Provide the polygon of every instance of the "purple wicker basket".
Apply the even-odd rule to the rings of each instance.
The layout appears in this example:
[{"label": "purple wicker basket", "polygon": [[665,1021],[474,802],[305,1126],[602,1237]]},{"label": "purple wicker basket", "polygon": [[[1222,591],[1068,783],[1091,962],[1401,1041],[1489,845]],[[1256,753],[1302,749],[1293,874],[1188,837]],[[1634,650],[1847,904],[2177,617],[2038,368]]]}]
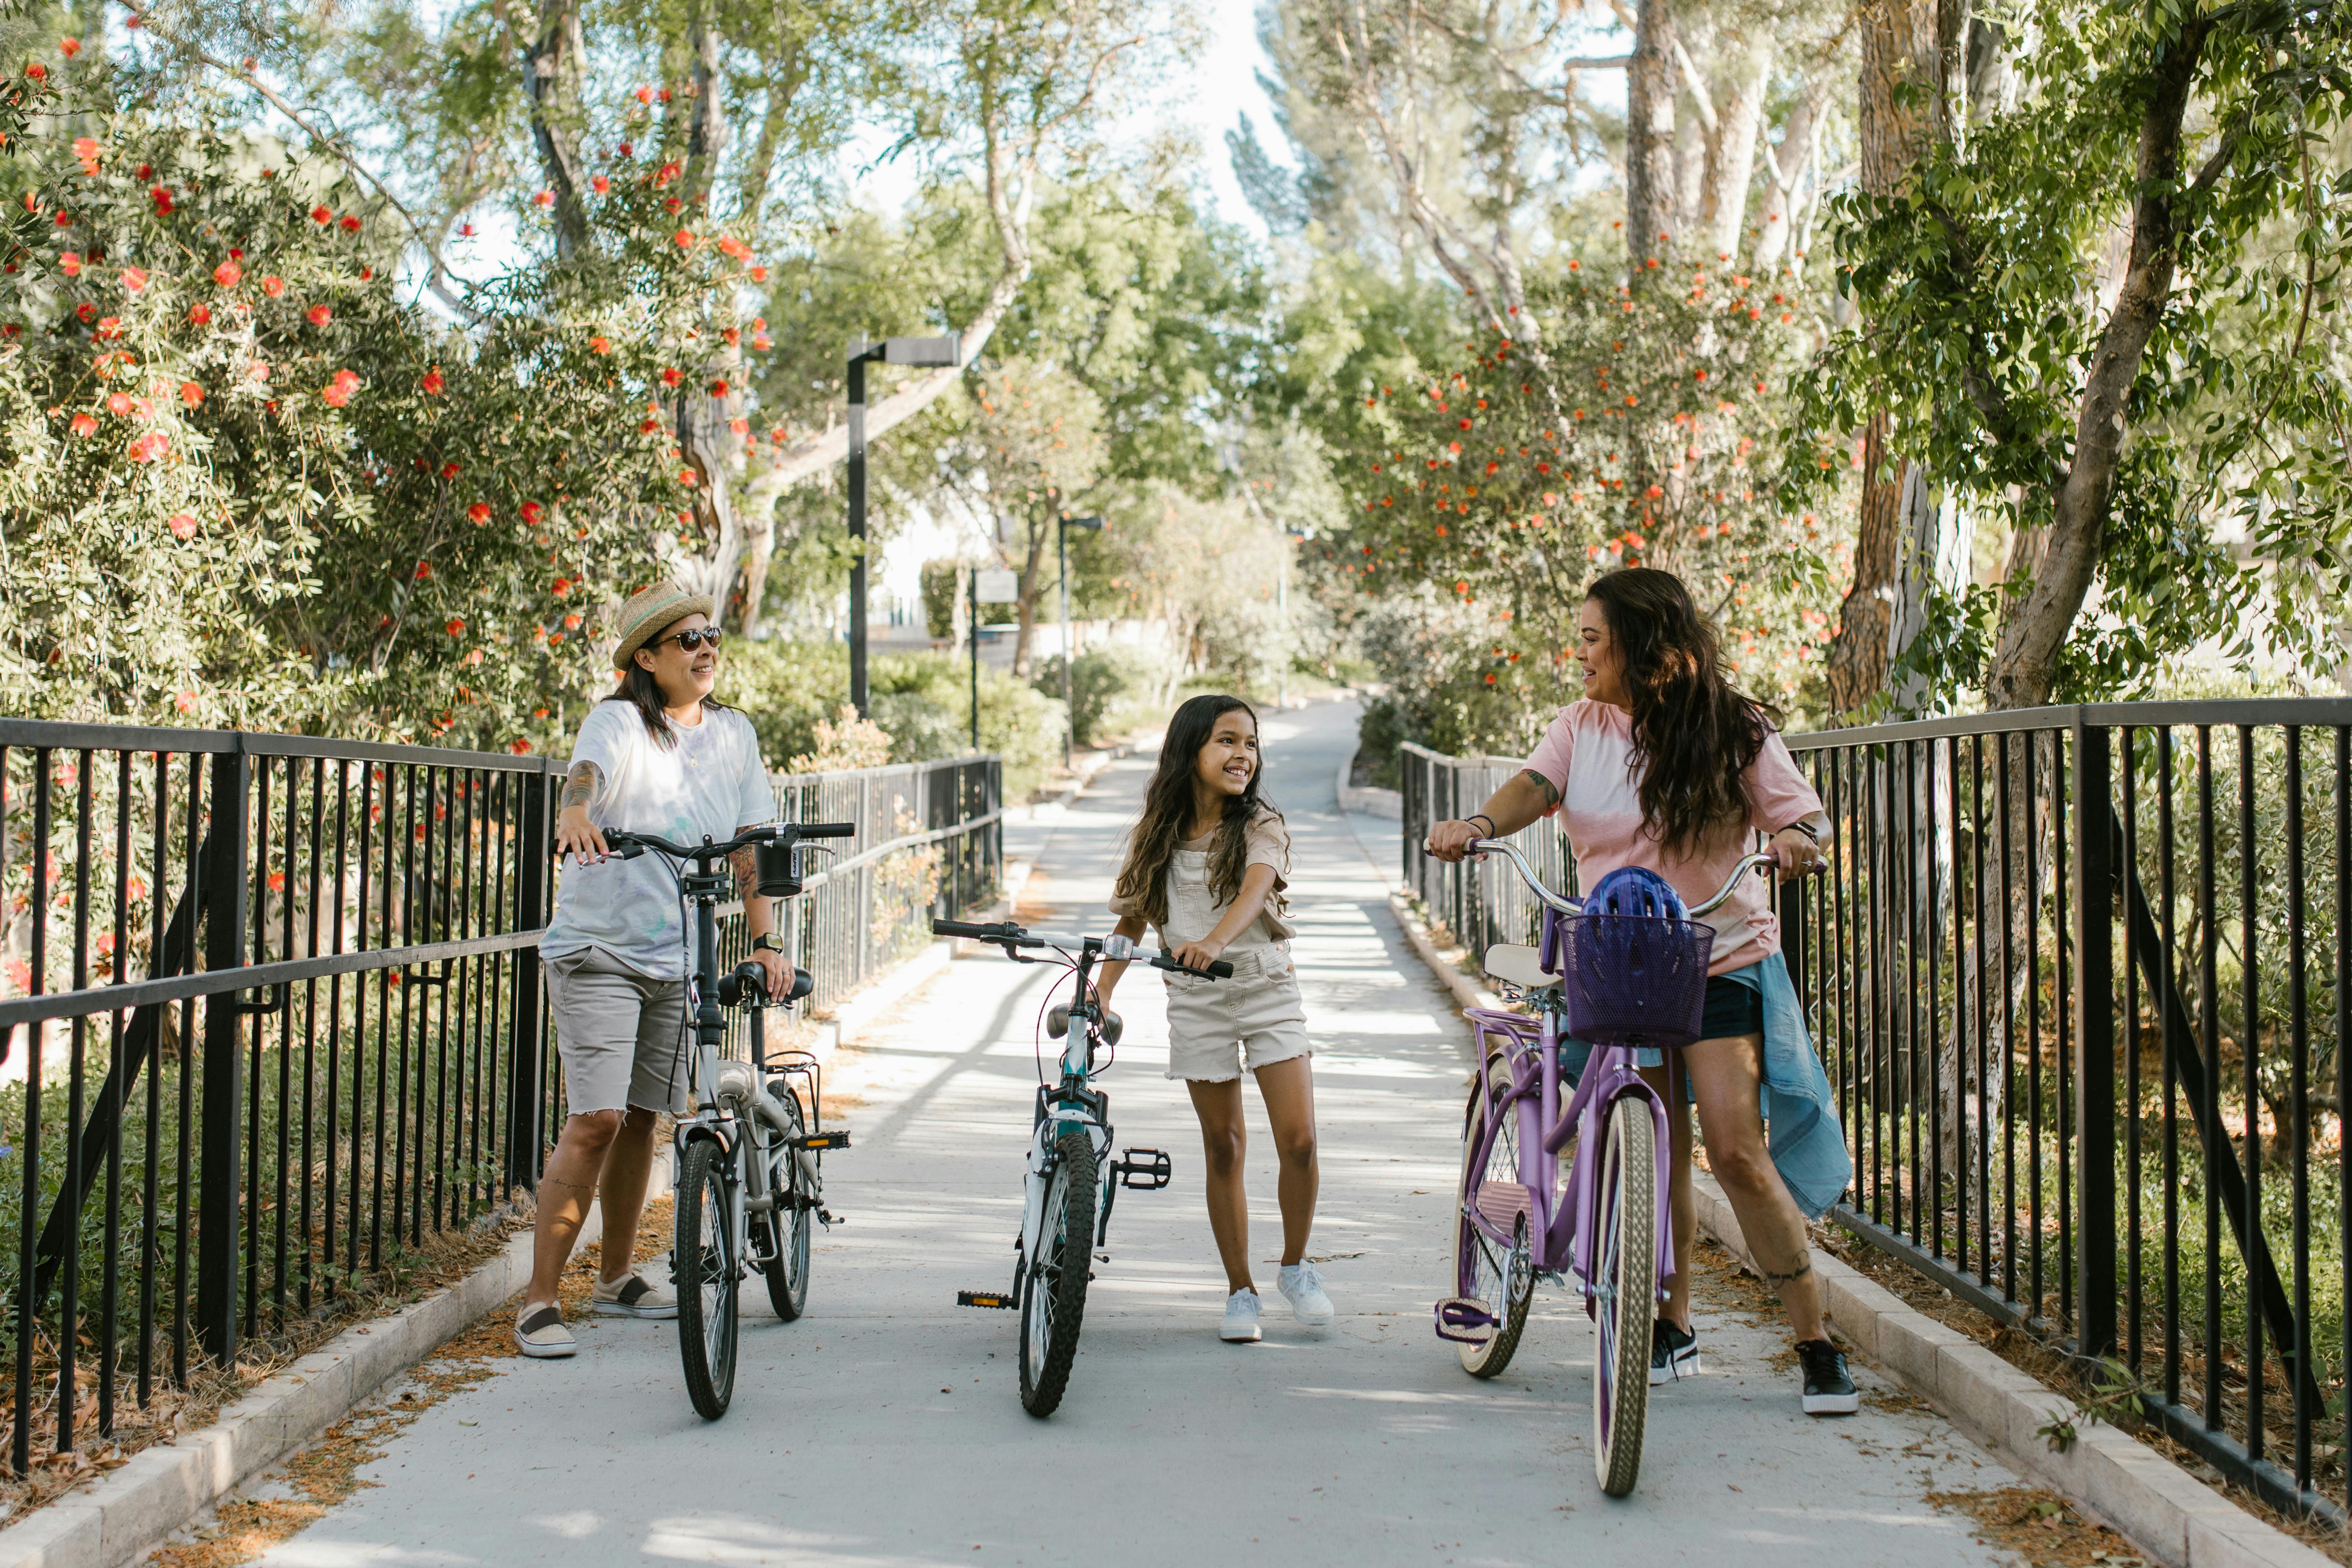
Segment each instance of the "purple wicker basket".
[{"label": "purple wicker basket", "polygon": [[1592,1044],[1679,1047],[1700,1038],[1713,930],[1697,921],[1617,915],[1559,917],[1558,948],[1568,1035]]}]

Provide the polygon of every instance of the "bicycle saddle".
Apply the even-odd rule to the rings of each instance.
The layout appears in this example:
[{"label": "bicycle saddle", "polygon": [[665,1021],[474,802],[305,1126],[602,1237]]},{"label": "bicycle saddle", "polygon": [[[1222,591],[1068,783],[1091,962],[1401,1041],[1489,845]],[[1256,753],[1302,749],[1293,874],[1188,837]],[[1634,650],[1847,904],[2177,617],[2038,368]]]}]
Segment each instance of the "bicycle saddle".
[{"label": "bicycle saddle", "polygon": [[1684,901],[1672,885],[1655,872],[1641,867],[1622,867],[1603,877],[1582,904],[1581,912],[1587,916],[1601,915],[1686,921],[1690,918]]},{"label": "bicycle saddle", "polygon": [[1559,985],[1560,977],[1542,970],[1538,949],[1533,946],[1496,943],[1487,948],[1483,963],[1484,971],[1489,977],[1530,992]]}]

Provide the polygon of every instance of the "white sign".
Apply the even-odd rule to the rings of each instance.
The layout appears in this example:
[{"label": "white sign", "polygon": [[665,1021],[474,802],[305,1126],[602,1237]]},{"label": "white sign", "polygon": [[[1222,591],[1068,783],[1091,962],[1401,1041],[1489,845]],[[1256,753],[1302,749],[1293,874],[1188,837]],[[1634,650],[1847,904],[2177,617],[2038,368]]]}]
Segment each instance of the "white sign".
[{"label": "white sign", "polygon": [[976,572],[976,592],[978,600],[984,604],[1002,604],[1017,602],[1019,595],[1018,573],[1008,569],[981,569]]}]

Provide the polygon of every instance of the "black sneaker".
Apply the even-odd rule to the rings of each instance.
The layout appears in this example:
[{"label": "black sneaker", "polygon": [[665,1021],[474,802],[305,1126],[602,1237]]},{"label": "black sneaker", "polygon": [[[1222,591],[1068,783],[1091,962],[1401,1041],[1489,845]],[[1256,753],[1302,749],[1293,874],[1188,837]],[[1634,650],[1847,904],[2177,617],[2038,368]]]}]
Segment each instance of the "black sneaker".
[{"label": "black sneaker", "polygon": [[1649,1377],[1651,1386],[1664,1384],[1682,1376],[1696,1375],[1701,1369],[1695,1331],[1677,1328],[1667,1320],[1661,1318],[1654,1322],[1653,1351]]},{"label": "black sneaker", "polygon": [[1854,1414],[1858,1409],[1858,1392],[1849,1374],[1845,1355],[1826,1339],[1798,1342],[1795,1349],[1804,1373],[1802,1405],[1805,1414],[1817,1415]]}]

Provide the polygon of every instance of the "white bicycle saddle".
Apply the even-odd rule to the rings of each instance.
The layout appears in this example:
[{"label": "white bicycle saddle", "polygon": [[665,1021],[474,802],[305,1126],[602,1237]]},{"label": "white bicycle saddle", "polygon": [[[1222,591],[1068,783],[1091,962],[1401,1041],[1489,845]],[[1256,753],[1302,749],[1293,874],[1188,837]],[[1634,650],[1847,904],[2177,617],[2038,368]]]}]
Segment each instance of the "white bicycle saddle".
[{"label": "white bicycle saddle", "polygon": [[1538,948],[1512,944],[1493,944],[1486,950],[1483,963],[1487,977],[1530,992],[1559,985],[1559,976],[1544,972],[1540,966]]}]

